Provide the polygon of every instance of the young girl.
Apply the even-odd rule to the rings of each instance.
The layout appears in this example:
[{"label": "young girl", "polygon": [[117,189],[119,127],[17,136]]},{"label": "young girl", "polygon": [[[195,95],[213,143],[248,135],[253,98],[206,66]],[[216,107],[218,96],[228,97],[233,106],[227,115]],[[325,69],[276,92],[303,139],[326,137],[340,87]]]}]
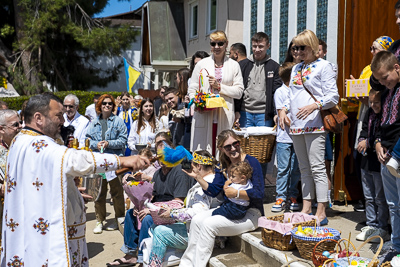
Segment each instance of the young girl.
[{"label": "young girl", "polygon": [[160,108],[159,114],[160,130],[161,131],[169,131],[169,119],[168,121],[169,108],[167,104],[165,103],[163,103]]}]

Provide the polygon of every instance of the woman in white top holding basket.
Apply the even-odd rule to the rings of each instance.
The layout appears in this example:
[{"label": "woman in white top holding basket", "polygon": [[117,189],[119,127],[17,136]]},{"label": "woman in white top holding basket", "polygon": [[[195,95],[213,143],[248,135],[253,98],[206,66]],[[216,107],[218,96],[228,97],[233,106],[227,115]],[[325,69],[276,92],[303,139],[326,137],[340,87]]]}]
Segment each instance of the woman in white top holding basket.
[{"label": "woman in white top holding basket", "polygon": [[[295,152],[297,156],[301,173],[301,183],[303,198],[303,205],[302,212],[308,214],[312,213],[312,200],[316,198],[318,203],[316,215],[323,226],[328,223],[325,210],[328,199],[328,179],[326,173],[324,160],[325,142],[326,135],[324,126],[320,111],[329,109],[333,107],[338,103],[339,97],[336,81],[336,75],[333,66],[330,62],[318,58],[319,42],[315,34],[309,30],[305,30],[293,38],[294,49],[299,51],[299,55],[302,62],[294,66],[292,70],[290,84],[290,97],[285,103],[285,107],[280,107],[279,124],[283,129],[285,123],[290,125],[290,133],[292,136]],[[316,97],[317,101],[312,98]],[[290,114],[288,119],[287,113]]]},{"label": "woman in white top holding basket", "polygon": [[223,31],[216,31],[210,34],[210,41],[212,56],[203,59],[197,63],[193,71],[188,91],[190,99],[194,99],[197,90],[207,93],[218,94],[225,99],[227,108],[223,107],[208,111],[196,108],[193,118],[191,136],[191,143],[190,147],[191,151],[205,149],[214,155],[215,149],[215,142],[217,134],[224,130],[231,129],[234,122],[234,99],[240,99],[243,93],[243,80],[239,64],[226,56],[226,49],[228,45],[227,37]]}]

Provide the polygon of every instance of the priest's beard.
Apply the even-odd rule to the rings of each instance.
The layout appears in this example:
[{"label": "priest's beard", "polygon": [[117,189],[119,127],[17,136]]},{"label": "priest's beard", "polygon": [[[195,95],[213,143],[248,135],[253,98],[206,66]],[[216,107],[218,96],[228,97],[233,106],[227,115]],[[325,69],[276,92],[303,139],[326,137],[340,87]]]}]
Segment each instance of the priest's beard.
[{"label": "priest's beard", "polygon": [[46,116],[45,119],[45,124],[43,128],[43,133],[48,136],[54,139],[60,138],[61,137],[60,132],[60,124],[52,121],[51,119]]}]

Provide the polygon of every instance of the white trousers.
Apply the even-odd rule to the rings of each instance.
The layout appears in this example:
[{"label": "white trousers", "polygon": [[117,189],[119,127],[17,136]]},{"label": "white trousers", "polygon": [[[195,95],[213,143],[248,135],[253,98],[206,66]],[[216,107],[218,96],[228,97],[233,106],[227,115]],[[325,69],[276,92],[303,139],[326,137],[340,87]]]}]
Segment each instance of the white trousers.
[{"label": "white trousers", "polygon": [[192,220],[190,226],[188,246],[182,258],[179,266],[186,267],[199,267],[206,266],[211,256],[213,249],[216,236],[235,236],[246,232],[255,230],[258,226],[258,220],[261,215],[260,211],[254,208],[250,208],[247,212],[244,218],[240,220],[230,220],[225,217],[220,215],[212,216],[213,209],[197,214]]},{"label": "white trousers", "polygon": [[301,174],[301,182],[303,199],[309,200],[317,198],[317,202],[328,202],[328,181],[325,164],[325,143],[326,133],[314,133],[312,134],[308,134],[292,135],[293,144],[298,161]]}]

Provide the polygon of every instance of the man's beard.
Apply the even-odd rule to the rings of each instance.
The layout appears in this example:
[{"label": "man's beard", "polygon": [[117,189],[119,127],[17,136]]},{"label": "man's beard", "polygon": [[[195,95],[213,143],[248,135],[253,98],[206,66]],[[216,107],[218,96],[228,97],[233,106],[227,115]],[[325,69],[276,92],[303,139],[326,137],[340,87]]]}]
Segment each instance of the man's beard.
[{"label": "man's beard", "polygon": [[45,118],[45,124],[43,128],[43,133],[48,136],[53,137],[51,138],[56,139],[62,136],[60,134],[59,124],[53,122],[50,118],[46,117]]}]

